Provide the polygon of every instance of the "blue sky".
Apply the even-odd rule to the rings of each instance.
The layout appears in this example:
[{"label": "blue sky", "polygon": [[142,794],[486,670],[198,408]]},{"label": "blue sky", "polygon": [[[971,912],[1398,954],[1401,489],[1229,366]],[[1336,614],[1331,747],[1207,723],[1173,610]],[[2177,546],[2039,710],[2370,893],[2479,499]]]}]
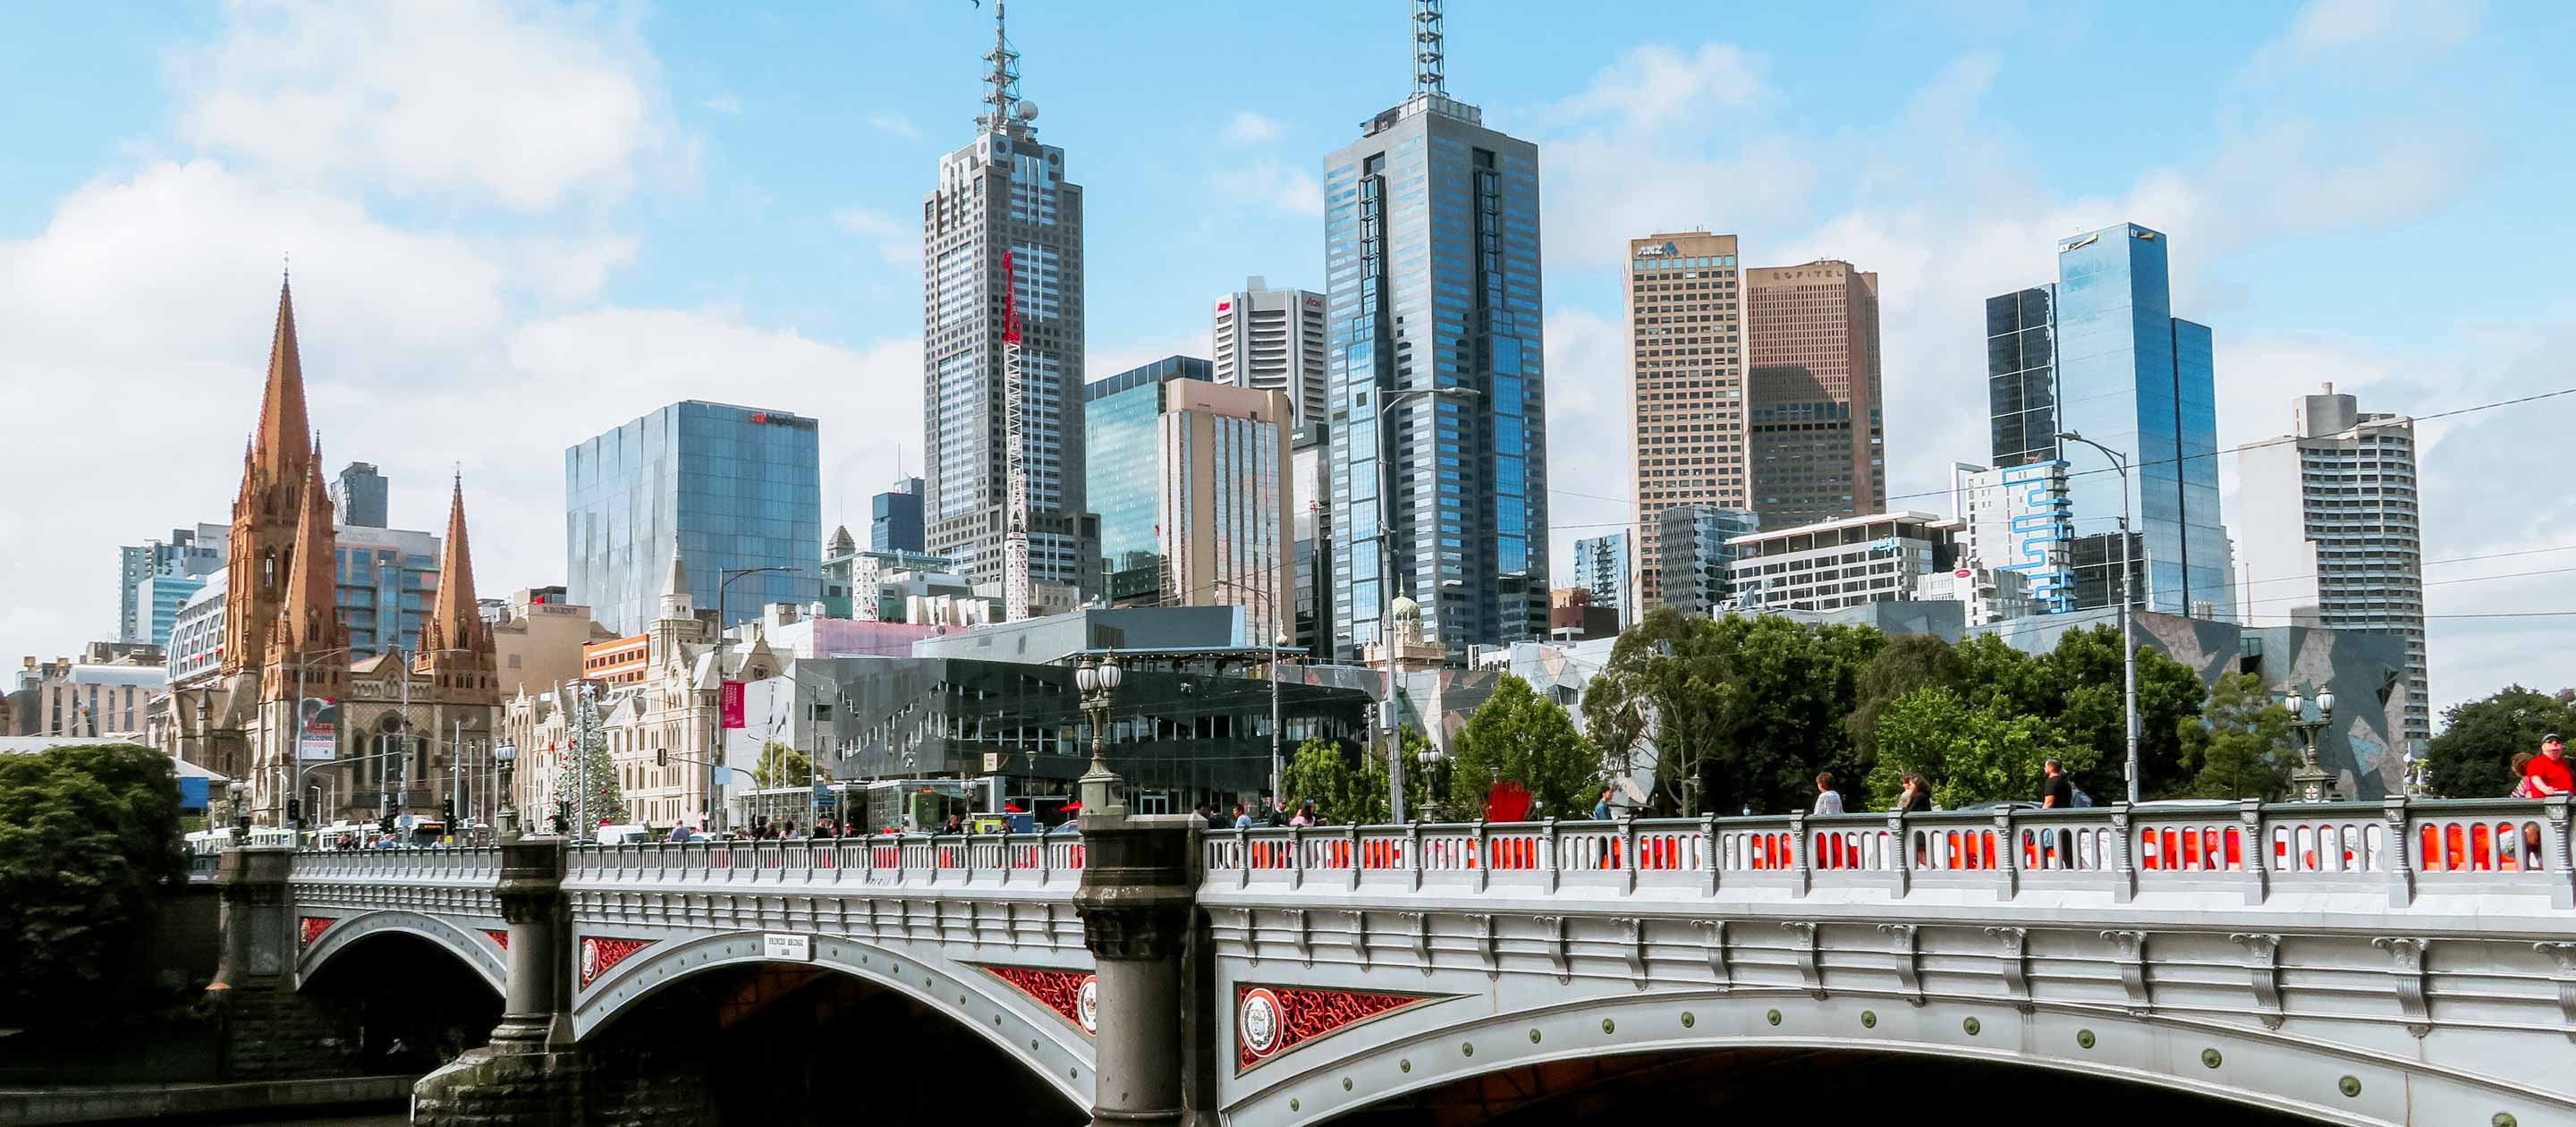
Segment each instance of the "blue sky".
[{"label": "blue sky", "polygon": [[[316,422],[331,457],[376,460],[395,476],[395,523],[430,527],[447,467],[464,467],[487,590],[560,580],[560,448],[674,397],[750,400],[823,418],[827,523],[863,509],[902,458],[919,466],[917,211],[940,154],[969,137],[990,13],[958,0],[794,6],[456,3],[427,8],[254,3],[169,10],[46,5],[14,14],[0,56],[0,374],[26,418],[69,418],[11,443],[0,514],[12,555],[0,651],[60,653],[111,629],[113,545],[223,513],[255,402],[278,258],[293,252]],[[1811,7],[1457,3],[1450,14],[1449,89],[1542,148],[1556,547],[1628,519],[1624,448],[1619,292],[1608,268],[1626,234],[1696,226],[1742,234],[1748,263],[1838,256],[1882,273],[1892,486],[1923,491],[1980,450],[1981,298],[2050,277],[2055,237],[2128,219],[2173,236],[2179,313],[2215,328],[2225,443],[2284,431],[2290,396],[2332,379],[2372,408],[2425,413],[2575,384],[2576,294],[2547,248],[2570,218],[2576,8],[2326,0],[2301,6],[1940,3]],[[1407,6],[1394,0],[1295,6],[1020,1],[1011,19],[1029,96],[1087,194],[1091,375],[1206,344],[1208,300],[1250,275],[1320,285],[1319,157],[1408,89]],[[2561,447],[2576,399],[2428,429],[2430,559],[2576,543]],[[2436,704],[2515,680],[2566,683],[2565,622],[2454,619],[2434,628]],[[2442,565],[2433,612],[2576,608],[2571,576],[2476,577],[2576,565],[2576,551]],[[46,486],[46,467],[87,462],[79,501]]]}]

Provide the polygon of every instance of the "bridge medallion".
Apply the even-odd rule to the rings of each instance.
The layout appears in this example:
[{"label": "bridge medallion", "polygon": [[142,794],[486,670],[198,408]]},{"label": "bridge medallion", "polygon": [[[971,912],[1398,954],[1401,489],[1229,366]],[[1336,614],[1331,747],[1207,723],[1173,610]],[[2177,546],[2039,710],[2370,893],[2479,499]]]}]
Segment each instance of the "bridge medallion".
[{"label": "bridge medallion", "polygon": [[650,940],[586,936],[581,940],[579,969],[581,986],[588,987],[600,976],[637,951],[650,944]]},{"label": "bridge medallion", "polygon": [[309,949],[313,942],[328,928],[337,921],[337,917],[319,916],[300,916],[300,931],[299,950]]},{"label": "bridge medallion", "polygon": [[1343,1029],[1420,1003],[1444,1000],[1449,996],[1306,988],[1244,985],[1238,988],[1237,1022],[1238,1076],[1278,1054]]},{"label": "bridge medallion", "polygon": [[1047,968],[985,964],[980,969],[1010,984],[1073,1023],[1088,1035],[1098,1035],[1098,976],[1088,972]]}]

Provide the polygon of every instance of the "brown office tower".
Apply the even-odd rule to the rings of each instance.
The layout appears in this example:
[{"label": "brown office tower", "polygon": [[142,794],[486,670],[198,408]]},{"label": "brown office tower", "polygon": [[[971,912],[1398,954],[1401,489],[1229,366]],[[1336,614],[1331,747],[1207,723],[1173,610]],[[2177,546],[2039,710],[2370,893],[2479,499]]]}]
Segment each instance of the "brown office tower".
[{"label": "brown office tower", "polygon": [[1630,240],[1628,306],[1631,336],[1632,444],[1632,496],[1637,500],[1638,607],[1651,608],[1662,603],[1656,544],[1660,513],[1677,505],[1712,505],[1730,509],[1749,509],[1744,403],[1744,370],[1736,236],[1697,232],[1657,234]]},{"label": "brown office tower", "polygon": [[1749,387],[1747,419],[1750,434],[1751,504],[1766,531],[1878,512],[1883,506],[1885,475],[1877,275],[1836,260],[1819,260],[1805,265],[1748,269],[1743,272]]}]

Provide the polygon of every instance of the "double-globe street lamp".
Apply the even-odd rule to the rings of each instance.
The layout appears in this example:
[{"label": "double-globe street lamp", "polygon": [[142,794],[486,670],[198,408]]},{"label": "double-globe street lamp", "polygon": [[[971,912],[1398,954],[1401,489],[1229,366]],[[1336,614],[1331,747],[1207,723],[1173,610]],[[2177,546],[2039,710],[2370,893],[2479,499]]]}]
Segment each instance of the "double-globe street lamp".
[{"label": "double-globe street lamp", "polygon": [[2316,717],[2312,720],[2307,717],[2307,700],[2298,688],[2292,687],[2284,703],[2290,714],[2290,725],[2299,741],[2302,763],[2292,777],[2292,788],[2300,800],[2308,802],[2330,802],[2339,800],[2333,775],[2322,767],[2319,759],[2318,744],[2321,731],[2330,725],[2336,696],[2330,689],[2320,691],[2315,699]]},{"label": "double-globe street lamp", "polygon": [[1088,770],[1078,779],[1077,796],[1082,815],[1120,816],[1126,813],[1119,796],[1122,780],[1108,766],[1105,759],[1108,713],[1123,676],[1123,669],[1111,654],[1085,659],[1075,667],[1075,680],[1081,695],[1081,704],[1090,717],[1092,741],[1091,760]]},{"label": "double-globe street lamp", "polygon": [[1386,763],[1389,770],[1389,802],[1392,822],[1404,823],[1404,774],[1397,726],[1395,654],[1392,611],[1396,584],[1394,536],[1388,522],[1390,494],[1395,484],[1389,454],[1392,444],[1388,430],[1398,408],[1408,399],[1428,397],[1477,398],[1482,394],[1477,389],[1449,386],[1413,388],[1381,393],[1375,422],[1376,472],[1378,477],[1374,507],[1380,566],[1378,601],[1378,632],[1383,664],[1382,703],[1379,711],[1380,733],[1385,742]]},{"label": "double-globe street lamp", "polygon": [[2063,431],[2055,436],[2060,440],[2089,446],[2104,454],[2113,464],[2121,480],[2122,512],[2120,529],[2121,617],[2123,664],[2127,802],[2133,806],[2140,801],[2139,720],[2137,702],[2130,545],[2133,533],[2131,516],[2128,461],[2121,453],[2072,431]]}]

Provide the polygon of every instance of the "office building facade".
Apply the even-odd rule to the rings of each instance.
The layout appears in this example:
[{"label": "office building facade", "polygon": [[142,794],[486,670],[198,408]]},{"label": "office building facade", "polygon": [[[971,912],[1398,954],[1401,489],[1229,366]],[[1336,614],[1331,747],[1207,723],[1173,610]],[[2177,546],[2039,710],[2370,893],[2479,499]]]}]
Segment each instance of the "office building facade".
[{"label": "office building facade", "polygon": [[[1749,510],[1751,495],[1745,393],[1745,346],[1737,236],[1675,231],[1631,239],[1628,244],[1627,318],[1630,332],[1629,385],[1632,408],[1632,495],[1648,520],[1637,529],[1637,593],[1640,606],[1665,605],[1657,515],[1676,506],[1707,506],[1729,510]],[[1684,604],[1696,602],[1702,591],[1684,596]]]},{"label": "office building facade", "polygon": [[169,537],[119,549],[119,612],[117,638],[121,643],[166,644],[177,608],[203,584],[204,578],[225,569],[228,525],[202,523],[189,528],[173,529]]},{"label": "office building facade", "polygon": [[690,400],[671,404],[567,449],[565,456],[567,583],[572,603],[589,606],[599,623],[616,632],[638,630],[655,615],[672,559],[683,560],[697,605],[718,608],[718,586],[726,572],[775,566],[784,570],[743,576],[732,583],[721,601],[729,623],[751,620],[765,602],[813,602],[817,591],[816,563],[821,547],[817,422],[791,413]]},{"label": "office building facade", "polygon": [[2077,607],[2118,603],[2123,480],[2099,451],[2055,437],[2071,431],[2114,451],[2128,463],[2126,507],[2134,523],[2127,548],[2138,606],[2170,613],[2233,615],[2232,556],[2219,511],[2212,341],[2208,327],[2170,316],[2169,238],[2131,223],[2061,239],[2058,282],[1988,299],[1987,320],[1993,464],[2001,468],[2054,459],[2068,462]]},{"label": "office building facade", "polygon": [[2032,461],[1995,469],[1953,465],[1953,491],[1956,515],[1961,522],[1959,545],[1962,555],[1984,568],[2021,574],[2033,613],[2056,613],[2075,609],[2071,513],[2066,462]]},{"label": "office building facade", "polygon": [[1663,510],[1657,522],[1657,543],[1664,548],[1664,579],[1658,604],[1691,615],[1706,615],[1738,599],[1739,592],[1733,588],[1732,567],[1736,554],[1735,539],[1758,530],[1759,516],[1749,510],[1712,505],[1680,505]]},{"label": "office building facade", "polygon": [[1265,277],[1249,277],[1244,288],[1216,300],[1212,335],[1214,383],[1280,392],[1290,399],[1300,425],[1325,419],[1327,388],[1325,295],[1311,290],[1270,288]]},{"label": "office building facade", "polygon": [[2335,392],[2329,383],[2322,394],[2303,396],[2294,405],[2294,432],[2279,441],[2248,446],[2240,453],[2239,504],[2250,581],[2241,595],[2246,621],[2394,635],[2404,641],[2409,690],[2402,723],[2407,740],[2422,741],[2432,737],[2424,627],[2422,540],[2413,420],[2407,416],[2360,411],[2354,395]]},{"label": "office building facade", "polygon": [[382,528],[388,525],[389,482],[372,463],[351,462],[333,480],[329,490],[337,521],[340,525]]},{"label": "office building facade", "polygon": [[925,541],[923,501],[925,485],[921,477],[900,478],[894,488],[871,497],[871,549],[878,552],[923,552]]},{"label": "office building facade", "polygon": [[[1446,96],[1436,6],[1416,15],[1417,66],[1412,96],[1368,120],[1364,136],[1326,156],[1324,171],[1333,535],[1335,653],[1347,659],[1381,638],[1397,595],[1419,604],[1423,636],[1463,663],[1468,645],[1540,640],[1548,622],[1548,522],[1538,153],[1535,145],[1484,127],[1480,109]],[[1473,399],[1427,393],[1443,387],[1472,391]]]},{"label": "office building facade", "polygon": [[1885,443],[1882,402],[1877,275],[1833,259],[1793,266],[1752,268],[1742,271],[1748,445],[1752,506],[1766,528],[1788,527],[1879,511],[1885,495]]},{"label": "office building facade", "polygon": [[1300,424],[1291,440],[1291,548],[1295,605],[1292,643],[1310,653],[1317,653],[1334,638],[1332,610],[1334,596],[1331,566],[1332,523],[1329,486],[1329,436],[1325,423]]},{"label": "office building facade", "polygon": [[1729,566],[1733,594],[1744,610],[1832,611],[1868,603],[1912,598],[1924,576],[1955,570],[1957,522],[1927,512],[1897,511],[1740,535],[1729,541],[1734,554]]},{"label": "office building facade", "polygon": [[1166,407],[1166,384],[1173,379],[1207,380],[1213,368],[1209,360],[1175,355],[1084,385],[1084,492],[1096,518],[1103,592],[1112,604],[1129,605],[1152,602],[1161,596],[1163,560],[1159,525],[1162,487],[1160,418]]},{"label": "office building facade", "polygon": [[1576,541],[1574,545],[1575,561],[1574,585],[1590,591],[1589,606],[1609,610],[1617,615],[1617,628],[1622,629],[1634,624],[1639,616],[1633,577],[1633,557],[1630,534],[1622,531]]},{"label": "office building facade", "polygon": [[1164,409],[1158,421],[1159,551],[1164,562],[1160,602],[1167,606],[1244,606],[1255,641],[1293,637],[1294,603],[1289,469],[1295,409],[1286,395],[1276,391],[1224,386],[1199,380],[1175,379],[1164,383]]},{"label": "office building facade", "polygon": [[975,583],[1001,590],[1006,580],[1005,547],[1010,506],[1005,337],[1017,334],[1021,377],[1020,453],[1026,482],[1028,565],[1033,603],[1069,603],[1073,594],[1097,589],[1097,530],[1086,518],[1083,400],[1084,347],[1083,189],[1068,181],[1064,149],[1035,139],[1036,105],[1019,99],[1017,59],[1000,27],[997,3],[997,30],[986,73],[990,86],[974,140],[941,158],[938,187],[924,198],[925,551],[955,558]]}]

